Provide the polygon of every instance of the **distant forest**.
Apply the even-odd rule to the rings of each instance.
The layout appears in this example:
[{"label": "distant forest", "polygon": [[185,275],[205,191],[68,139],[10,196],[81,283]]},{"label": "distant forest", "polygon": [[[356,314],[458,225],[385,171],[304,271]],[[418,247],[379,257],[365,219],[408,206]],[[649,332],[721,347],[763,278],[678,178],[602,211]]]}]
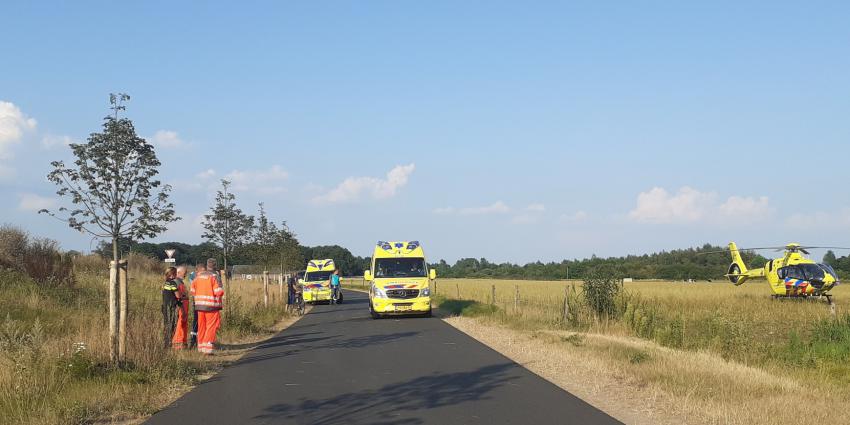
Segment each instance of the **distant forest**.
[{"label": "distant forest", "polygon": [[[730,256],[725,253],[706,253],[725,249],[720,247],[707,244],[702,247],[659,252],[651,254],[604,258],[593,256],[587,259],[543,263],[538,261],[522,265],[510,263],[493,263],[484,258],[462,258],[452,265],[443,260],[430,265],[437,270],[439,278],[488,278],[542,280],[581,279],[593,273],[600,273],[638,279],[694,280],[723,279],[730,262]],[[346,276],[360,276],[369,266],[370,258],[353,255],[348,249],[337,245],[308,247],[300,245],[295,258],[280,258],[285,270],[301,270],[308,259],[333,258]],[[176,249],[175,259],[181,264],[195,264],[211,257],[221,259],[220,248],[210,243],[193,245],[176,242],[160,243],[133,243],[125,240],[122,244],[122,252],[132,251],[165,260],[165,249]],[[259,265],[255,249],[249,244],[233,252],[229,263],[237,265]],[[850,278],[850,256],[838,257],[830,250],[823,258],[824,262],[834,267],[843,278]],[[762,267],[768,259],[754,252],[742,252],[743,256],[749,267]],[[280,270],[280,264],[269,264],[271,270]],[[109,245],[103,245],[103,254],[109,255]]]}]

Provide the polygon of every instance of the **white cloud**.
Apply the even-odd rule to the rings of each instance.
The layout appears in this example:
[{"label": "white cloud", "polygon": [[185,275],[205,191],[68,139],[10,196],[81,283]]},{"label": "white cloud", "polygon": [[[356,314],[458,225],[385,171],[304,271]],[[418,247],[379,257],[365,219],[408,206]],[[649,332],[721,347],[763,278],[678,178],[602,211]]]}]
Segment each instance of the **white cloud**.
[{"label": "white cloud", "polygon": [[740,221],[750,221],[764,218],[772,214],[768,198],[764,196],[756,198],[748,197],[732,196],[722,202],[718,202],[718,195],[714,192],[704,192],[688,187],[683,187],[675,194],[671,194],[662,188],[656,187],[647,192],[643,192],[638,195],[636,208],[629,212],[629,216],[633,221],[664,224],[675,223],[692,223],[730,218]]},{"label": "white cloud", "polygon": [[[289,175],[280,165],[274,165],[267,170],[234,170],[222,177],[231,182],[234,190],[241,191],[251,191],[265,194],[285,192],[286,188],[281,184],[288,179]],[[203,174],[208,174],[212,170],[206,170]]]},{"label": "white cloud", "polygon": [[46,135],[42,138],[41,145],[43,149],[51,149],[55,147],[64,146],[70,145],[75,142],[71,137],[67,136],[50,135]]},{"label": "white cloud", "polygon": [[724,203],[719,206],[719,210],[722,215],[733,217],[742,217],[750,219],[763,218],[769,216],[772,212],[767,196],[762,196],[757,198],[749,197],[730,196]]},{"label": "white cloud", "polygon": [[407,184],[410,176],[415,169],[415,164],[411,164],[405,165],[399,165],[390,170],[384,179],[373,177],[350,177],[346,179],[335,188],[324,194],[313,198],[313,202],[324,203],[340,203],[358,201],[364,194],[374,199],[386,199],[395,196],[398,190]]},{"label": "white cloud", "polygon": [[157,130],[153,136],[148,138],[149,143],[153,144],[153,145],[168,149],[184,148],[188,146],[186,142],[180,138],[177,132],[170,130]]},{"label": "white cloud", "polygon": [[35,130],[37,123],[35,119],[27,117],[17,106],[10,102],[0,101],[0,159],[7,159],[13,157],[10,149],[12,145],[20,143],[25,131]]},{"label": "white cloud", "polygon": [[196,178],[206,180],[211,178],[215,176],[217,172],[213,169],[208,169],[196,174]]},{"label": "white cloud", "polygon": [[56,205],[56,200],[53,198],[44,197],[36,194],[28,193],[24,193],[19,196],[19,200],[18,209],[24,211],[36,212],[42,209],[47,209]]},{"label": "white cloud", "polygon": [[580,210],[573,213],[559,215],[559,221],[563,223],[574,223],[583,221],[587,219],[588,215],[585,211]]}]

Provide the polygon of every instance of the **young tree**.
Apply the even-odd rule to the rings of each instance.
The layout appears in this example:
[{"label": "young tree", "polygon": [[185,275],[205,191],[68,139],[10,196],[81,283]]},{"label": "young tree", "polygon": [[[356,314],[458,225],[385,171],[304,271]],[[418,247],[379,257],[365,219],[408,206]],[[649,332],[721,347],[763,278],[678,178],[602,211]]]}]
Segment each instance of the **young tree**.
[{"label": "young tree", "polygon": [[130,99],[127,94],[110,94],[110,103],[113,114],[104,118],[103,132],[91,134],[86,143],[69,145],[76,160],[72,166],[68,166],[62,161],[52,161],[53,170],[48,175],[48,180],[59,186],[58,196],[70,198],[73,207],[60,207],[55,213],[45,209],[41,211],[65,222],[73,229],[112,241],[112,256],[109,299],[110,358],[114,361],[124,360],[126,338],[127,296],[126,280],[118,287],[119,242],[126,239],[139,240],[153,237],[166,230],[166,225],[179,219],[174,213],[173,204],[169,201],[170,185],[162,185],[156,178],[160,164],[151,144],[137,136],[132,121],[127,118],[119,118],[119,111],[125,111],[124,103]]},{"label": "young tree", "polygon": [[256,253],[255,258],[260,261],[264,271],[267,271],[270,263],[276,258],[275,251],[276,238],[278,237],[278,230],[275,224],[268,219],[264,207],[264,203],[258,203],[259,209],[259,214],[257,218],[256,227],[253,239],[253,242],[256,248]]},{"label": "young tree", "polygon": [[837,267],[838,263],[837,258],[835,254],[832,250],[828,250],[824,256],[823,259],[823,263],[824,263],[833,267],[833,268]]},{"label": "young tree", "polygon": [[304,259],[301,252],[301,247],[294,232],[290,229],[285,221],[282,221],[275,239],[275,249],[279,257],[281,272],[285,270],[297,270],[304,266]]},{"label": "young tree", "polygon": [[[226,275],[228,270],[228,257],[233,249],[242,245],[251,239],[254,226],[254,217],[245,214],[235,205],[235,195],[229,192],[230,182],[222,179],[222,189],[217,192],[215,204],[212,208],[211,214],[205,215],[203,226],[205,230],[203,237],[221,247],[222,251],[224,269]],[[225,285],[230,280],[225,278]],[[230,288],[225,287],[225,294]]]},{"label": "young tree", "polygon": [[269,297],[268,278],[268,265],[274,257],[275,240],[278,233],[275,223],[269,221],[264,209],[264,205],[262,202],[258,204],[259,208],[259,214],[255,231],[253,244],[257,248],[256,257],[260,262],[262,266],[264,275],[263,281],[264,299],[264,306],[268,306]]}]

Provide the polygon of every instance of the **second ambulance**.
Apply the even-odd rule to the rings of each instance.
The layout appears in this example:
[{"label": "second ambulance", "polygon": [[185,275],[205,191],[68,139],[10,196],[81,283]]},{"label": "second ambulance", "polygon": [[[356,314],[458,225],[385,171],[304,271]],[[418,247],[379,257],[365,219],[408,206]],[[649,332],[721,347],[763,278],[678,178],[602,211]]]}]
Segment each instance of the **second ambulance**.
[{"label": "second ambulance", "polygon": [[371,316],[376,319],[386,315],[419,315],[427,317],[431,317],[431,291],[432,283],[436,278],[436,272],[428,267],[422,247],[418,241],[399,241],[391,242],[379,241],[374,249],[371,265],[371,270],[367,270],[364,275],[364,279],[371,283],[369,295],[369,307]]}]

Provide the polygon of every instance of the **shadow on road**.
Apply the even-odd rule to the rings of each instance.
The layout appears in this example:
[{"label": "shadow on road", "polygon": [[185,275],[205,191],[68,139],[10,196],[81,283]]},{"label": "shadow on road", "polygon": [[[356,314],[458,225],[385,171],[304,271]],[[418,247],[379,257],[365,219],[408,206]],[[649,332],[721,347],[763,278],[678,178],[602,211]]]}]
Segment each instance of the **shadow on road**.
[{"label": "shadow on road", "polygon": [[301,338],[305,336],[318,334],[322,332],[307,332],[291,335],[280,335],[261,341],[242,344],[223,344],[217,345],[222,349],[232,350],[251,349],[258,347],[264,347],[268,344],[279,343],[279,342],[288,341],[297,338]]},{"label": "shadow on road", "polygon": [[386,334],[378,334],[344,339],[317,347],[314,349],[337,349],[373,347],[406,338],[413,337],[421,332],[415,331],[408,331]]},{"label": "shadow on road", "polygon": [[292,420],[304,423],[343,424],[366,424],[407,425],[420,424],[426,422],[422,418],[411,417],[421,411],[438,407],[488,399],[488,393],[515,378],[507,375],[508,371],[517,366],[512,363],[504,363],[480,368],[474,371],[437,374],[416,378],[412,380],[387,385],[377,390],[367,390],[343,394],[330,398],[316,400],[303,397],[298,404],[275,404],[264,409],[265,413],[258,415],[254,419]]}]

